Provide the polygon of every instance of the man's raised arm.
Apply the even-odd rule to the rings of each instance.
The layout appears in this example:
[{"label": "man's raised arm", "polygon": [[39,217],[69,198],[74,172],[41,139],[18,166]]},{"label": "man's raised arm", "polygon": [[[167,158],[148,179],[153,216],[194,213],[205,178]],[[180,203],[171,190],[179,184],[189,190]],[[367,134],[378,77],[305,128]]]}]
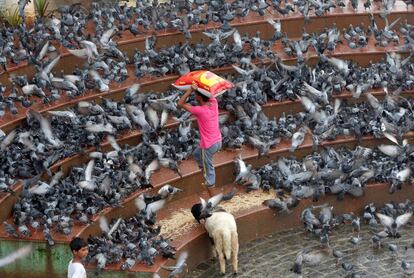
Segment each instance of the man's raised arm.
[{"label": "man's raised arm", "polygon": [[176,104],[180,107],[190,112],[193,106],[190,104],[186,103],[188,98],[191,94],[193,90],[197,90],[197,87],[194,83],[181,97]]}]

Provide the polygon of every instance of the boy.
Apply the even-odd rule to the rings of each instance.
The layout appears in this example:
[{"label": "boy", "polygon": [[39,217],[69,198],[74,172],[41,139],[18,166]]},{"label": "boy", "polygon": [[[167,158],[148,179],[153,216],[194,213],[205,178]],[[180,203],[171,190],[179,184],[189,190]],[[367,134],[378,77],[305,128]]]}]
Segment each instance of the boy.
[{"label": "boy", "polygon": [[68,271],[68,278],[85,278],[87,277],[85,269],[82,263],[82,261],[88,254],[88,246],[86,242],[82,239],[78,237],[72,239],[70,243],[70,247],[73,255],[73,259],[69,262]]},{"label": "boy", "polygon": [[[213,164],[213,155],[222,148],[222,139],[219,124],[219,116],[217,100],[213,97],[209,98],[197,91],[197,87],[195,83],[193,84],[178,101],[177,105],[193,114],[197,119],[200,135],[200,145],[194,152],[194,157],[197,162],[199,167],[202,169],[205,180],[205,185],[207,185],[208,192],[212,195],[211,189],[215,187],[215,170]],[[195,106],[185,103],[194,89],[196,96],[196,100],[199,105]]]}]

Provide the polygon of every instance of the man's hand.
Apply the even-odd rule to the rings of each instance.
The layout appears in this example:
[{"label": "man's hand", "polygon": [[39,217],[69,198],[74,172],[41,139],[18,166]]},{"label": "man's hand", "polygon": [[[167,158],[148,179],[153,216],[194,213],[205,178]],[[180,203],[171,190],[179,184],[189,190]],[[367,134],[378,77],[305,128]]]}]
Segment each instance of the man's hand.
[{"label": "man's hand", "polygon": [[179,100],[177,104],[180,107],[190,112],[191,112],[192,106],[191,104],[186,103],[186,102],[188,98],[192,92],[193,90],[197,90],[198,87],[196,83],[194,81],[191,86],[183,95]]}]

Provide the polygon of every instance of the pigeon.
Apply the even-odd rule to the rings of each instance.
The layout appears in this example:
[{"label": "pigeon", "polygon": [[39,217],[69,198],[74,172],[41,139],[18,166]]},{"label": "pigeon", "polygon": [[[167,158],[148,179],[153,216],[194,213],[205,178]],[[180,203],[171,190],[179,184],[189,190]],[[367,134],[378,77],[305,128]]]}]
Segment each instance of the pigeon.
[{"label": "pigeon", "polygon": [[177,262],[175,266],[162,266],[163,269],[170,271],[170,274],[167,276],[170,278],[176,277],[178,275],[184,272],[187,266],[186,261],[188,257],[188,252],[184,251],[178,256]]},{"label": "pigeon", "polygon": [[14,226],[6,222],[3,222],[3,225],[5,230],[9,235],[14,237],[17,238],[19,237],[19,235],[17,231],[14,227]]},{"label": "pigeon", "polygon": [[169,184],[167,184],[165,185],[159,189],[158,193],[162,199],[165,199],[170,198],[176,194],[180,192],[183,192],[183,190],[179,188],[174,187]]},{"label": "pigeon", "polygon": [[412,215],[412,212],[407,212],[395,218],[385,215],[381,213],[376,213],[376,215],[379,219],[381,224],[384,226],[385,230],[391,238],[392,237],[398,237],[400,236],[399,231],[403,226],[407,224],[410,219]]},{"label": "pigeon", "polygon": [[220,193],[210,198],[206,201],[206,200],[200,197],[200,200],[202,208],[201,214],[201,218],[206,218],[210,216],[212,211],[218,206],[220,202],[229,200],[233,198],[236,192],[236,191],[235,187],[230,192],[226,194]]},{"label": "pigeon", "polygon": [[11,253],[4,257],[0,258],[0,268],[10,264],[18,260],[28,256],[31,253],[33,249],[31,245],[25,245],[27,246],[22,247],[15,251]]}]

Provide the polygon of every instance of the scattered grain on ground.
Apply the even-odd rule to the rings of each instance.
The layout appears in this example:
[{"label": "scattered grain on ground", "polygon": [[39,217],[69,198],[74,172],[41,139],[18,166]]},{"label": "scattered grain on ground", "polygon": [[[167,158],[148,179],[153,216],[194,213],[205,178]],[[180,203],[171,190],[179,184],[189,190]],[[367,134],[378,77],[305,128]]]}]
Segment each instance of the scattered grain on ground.
[{"label": "scattered grain on ground", "polygon": [[[161,226],[161,235],[166,237],[175,238],[179,237],[184,234],[198,225],[194,219],[191,213],[190,209],[181,209],[174,213],[168,218],[160,220],[159,223]],[[262,206],[262,202],[267,199],[275,197],[274,192],[263,192],[262,190],[258,190],[245,194],[239,194],[235,196],[229,201],[224,202],[220,204],[225,210],[231,213],[240,213],[246,210]]]}]

